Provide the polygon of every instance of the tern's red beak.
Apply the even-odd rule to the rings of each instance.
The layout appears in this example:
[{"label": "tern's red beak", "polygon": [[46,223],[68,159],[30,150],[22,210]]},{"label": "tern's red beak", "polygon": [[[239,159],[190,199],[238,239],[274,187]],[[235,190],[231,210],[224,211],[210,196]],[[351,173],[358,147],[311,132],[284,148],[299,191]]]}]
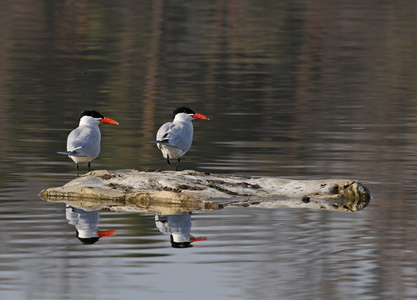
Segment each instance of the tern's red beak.
[{"label": "tern's red beak", "polygon": [[196,112],[193,116],[192,114],[192,118],[200,119],[209,120],[210,120],[209,118],[201,114],[197,113]]},{"label": "tern's red beak", "polygon": [[105,231],[98,231],[97,233],[99,237],[109,237],[114,236],[114,232],[117,230],[109,230]]},{"label": "tern's red beak", "polygon": [[118,125],[120,124],[116,121],[106,117],[105,117],[99,121],[101,122],[99,123],[106,123],[111,124]]}]

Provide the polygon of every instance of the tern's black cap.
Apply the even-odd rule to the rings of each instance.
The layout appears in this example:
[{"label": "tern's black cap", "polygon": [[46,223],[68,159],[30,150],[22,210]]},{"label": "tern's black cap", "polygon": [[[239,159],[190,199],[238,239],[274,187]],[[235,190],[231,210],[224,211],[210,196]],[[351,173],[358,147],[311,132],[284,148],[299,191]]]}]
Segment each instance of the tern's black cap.
[{"label": "tern's black cap", "polygon": [[180,108],[176,108],[173,112],[173,118],[175,118],[175,117],[178,113],[195,114],[195,112],[189,108],[187,107],[178,107]]},{"label": "tern's black cap", "polygon": [[79,118],[80,119],[84,116],[90,116],[94,118],[99,118],[101,119],[105,117],[102,114],[95,110],[85,110],[81,112]]}]

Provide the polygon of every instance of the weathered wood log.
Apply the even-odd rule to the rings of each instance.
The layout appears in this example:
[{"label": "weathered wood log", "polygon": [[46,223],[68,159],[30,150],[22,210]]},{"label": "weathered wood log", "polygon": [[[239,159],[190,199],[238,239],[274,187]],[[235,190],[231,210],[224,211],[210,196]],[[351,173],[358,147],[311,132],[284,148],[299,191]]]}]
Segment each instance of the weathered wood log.
[{"label": "weathered wood log", "polygon": [[61,202],[86,208],[116,211],[146,211],[170,214],[188,210],[206,210],[221,209],[224,205],[247,206],[265,208],[280,208],[284,207],[325,209],[351,211],[357,211],[366,207],[369,203],[371,197],[367,188],[355,180],[336,179],[322,180],[295,180],[272,177],[258,177],[236,176],[204,173],[195,171],[147,171],[125,170],[117,171],[97,170],[75,179],[61,187],[51,188],[41,191],[41,198],[47,201]]}]

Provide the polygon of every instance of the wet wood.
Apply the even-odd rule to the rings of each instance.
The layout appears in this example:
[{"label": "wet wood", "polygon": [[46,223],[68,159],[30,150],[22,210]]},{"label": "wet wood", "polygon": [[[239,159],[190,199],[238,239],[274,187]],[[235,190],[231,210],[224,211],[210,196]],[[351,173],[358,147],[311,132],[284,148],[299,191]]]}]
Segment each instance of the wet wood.
[{"label": "wet wood", "polygon": [[356,211],[363,209],[369,204],[370,194],[367,188],[358,181],[345,179],[311,180],[294,180],[275,177],[250,177],[203,173],[195,171],[147,171],[125,170],[117,171],[97,170],[73,180],[61,187],[51,188],[41,191],[41,198],[47,201],[61,202],[86,208],[116,211],[144,211],[164,213],[175,213],[187,210],[207,210],[220,209],[227,205],[266,208],[280,208],[285,207]]}]

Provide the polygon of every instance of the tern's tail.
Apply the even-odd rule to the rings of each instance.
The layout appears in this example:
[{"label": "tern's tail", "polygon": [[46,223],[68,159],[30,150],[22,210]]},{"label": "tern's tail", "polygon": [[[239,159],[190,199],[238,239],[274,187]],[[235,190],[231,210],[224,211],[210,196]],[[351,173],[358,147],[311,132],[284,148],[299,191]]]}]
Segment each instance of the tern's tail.
[{"label": "tern's tail", "polygon": [[78,153],[76,152],[78,151],[68,151],[64,152],[56,152],[59,154],[73,156],[81,157],[85,157],[86,156]]},{"label": "tern's tail", "polygon": [[169,143],[169,140],[164,140],[160,141],[149,141],[149,143],[154,143],[159,145],[163,145],[176,148],[180,148],[179,147],[172,145]]}]

